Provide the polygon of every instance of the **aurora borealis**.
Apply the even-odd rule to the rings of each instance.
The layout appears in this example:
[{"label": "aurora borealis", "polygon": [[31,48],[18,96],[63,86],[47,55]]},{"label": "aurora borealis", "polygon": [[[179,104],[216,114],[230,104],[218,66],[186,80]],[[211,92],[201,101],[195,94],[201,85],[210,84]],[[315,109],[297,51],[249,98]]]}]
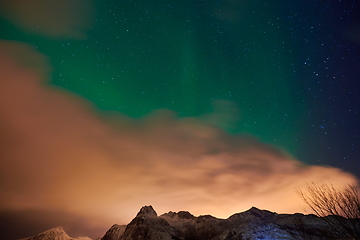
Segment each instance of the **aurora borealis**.
[{"label": "aurora borealis", "polygon": [[[305,1],[300,3],[278,0],[273,2],[238,0],[187,0],[176,3],[164,0],[144,1],[45,1],[33,1],[32,5],[23,0],[1,2],[1,73],[0,123],[1,185],[0,218],[10,224],[19,224],[25,229],[20,237],[25,237],[32,231],[36,233],[53,224],[70,225],[77,218],[80,223],[69,232],[97,235],[116,221],[128,221],[142,205],[151,204],[161,211],[188,210],[195,214],[212,214],[221,218],[254,206],[275,211],[301,211],[301,200],[296,198],[295,188],[311,181],[328,181],[340,184],[355,182],[360,175],[359,157],[359,113],[358,100],[360,57],[359,5],[352,1]],[[14,236],[10,226],[5,233]]]}]

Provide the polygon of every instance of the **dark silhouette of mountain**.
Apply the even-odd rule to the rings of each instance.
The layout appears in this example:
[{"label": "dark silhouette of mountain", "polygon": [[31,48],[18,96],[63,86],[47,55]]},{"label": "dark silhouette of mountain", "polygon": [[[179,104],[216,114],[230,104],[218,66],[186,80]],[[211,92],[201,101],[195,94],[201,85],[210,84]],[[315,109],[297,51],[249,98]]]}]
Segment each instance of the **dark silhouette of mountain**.
[{"label": "dark silhouette of mountain", "polygon": [[[332,230],[326,222],[321,218],[314,215],[294,214],[279,214],[265,210],[261,210],[254,207],[244,212],[234,214],[227,219],[220,219],[209,215],[205,215],[196,217],[187,211],[171,212],[158,216],[152,206],[143,206],[134,219],[127,225],[113,225],[99,240],[256,240],[260,239],[267,240],[291,240],[295,239],[304,240],[322,240],[339,239],[339,237],[332,236]],[[62,228],[55,228],[25,240],[81,240],[86,238],[72,238],[67,235]]]}]

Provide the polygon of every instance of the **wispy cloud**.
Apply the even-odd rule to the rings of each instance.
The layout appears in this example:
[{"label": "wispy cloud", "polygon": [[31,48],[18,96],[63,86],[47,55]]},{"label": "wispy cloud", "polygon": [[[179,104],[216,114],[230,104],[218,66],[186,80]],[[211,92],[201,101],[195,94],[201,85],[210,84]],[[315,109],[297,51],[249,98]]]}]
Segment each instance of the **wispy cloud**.
[{"label": "wispy cloud", "polygon": [[30,1],[24,0],[2,0],[0,3],[0,13],[9,21],[23,30],[53,38],[84,38],[86,31],[91,27],[91,18],[93,11],[92,1],[86,0],[34,0]]},{"label": "wispy cloud", "polygon": [[86,218],[99,220],[99,224],[127,223],[142,205],[151,204],[161,213],[171,210],[187,210],[195,214],[212,214],[219,217],[226,217],[235,212],[243,211],[253,206],[279,212],[301,212],[303,204],[294,189],[312,181],[328,181],[338,185],[356,182],[356,178],[350,174],[332,167],[304,165],[286,153],[251,136],[230,135],[207,119],[221,120],[218,114],[204,118],[178,118],[175,113],[168,110],[158,110],[141,119],[132,119],[120,114],[99,112],[88,101],[61,89],[48,85],[46,81],[50,68],[46,57],[37,52],[30,46],[19,43],[3,41],[0,46],[0,88],[2,92],[0,96],[0,188],[0,211],[40,210],[63,211]]}]

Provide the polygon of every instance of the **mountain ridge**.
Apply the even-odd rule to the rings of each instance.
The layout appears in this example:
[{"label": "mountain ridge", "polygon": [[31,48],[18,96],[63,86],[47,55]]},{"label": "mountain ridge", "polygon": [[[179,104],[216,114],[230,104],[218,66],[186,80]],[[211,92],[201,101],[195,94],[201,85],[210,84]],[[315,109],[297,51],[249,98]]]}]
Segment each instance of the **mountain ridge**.
[{"label": "mountain ridge", "polygon": [[[300,213],[290,214],[280,214],[266,210],[261,210],[255,207],[253,207],[246,211],[234,214],[226,219],[222,219],[207,215],[194,216],[190,212],[184,211],[174,212],[170,211],[159,216],[151,205],[147,206],[143,206],[132,221],[126,225],[121,225],[115,224],[101,237],[96,240],[246,240],[265,240],[308,239],[317,240],[340,239],[333,235],[331,227],[322,218],[312,214],[306,215]],[[90,238],[70,238],[61,227],[56,227],[29,238],[21,239],[22,240],[90,240]]]}]

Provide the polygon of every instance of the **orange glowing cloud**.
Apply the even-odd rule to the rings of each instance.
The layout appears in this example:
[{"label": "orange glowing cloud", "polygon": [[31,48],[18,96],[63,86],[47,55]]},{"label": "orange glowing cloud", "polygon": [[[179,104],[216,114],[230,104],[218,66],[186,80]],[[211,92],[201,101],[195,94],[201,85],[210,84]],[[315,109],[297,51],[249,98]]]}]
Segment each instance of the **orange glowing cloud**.
[{"label": "orange glowing cloud", "polygon": [[9,21],[21,29],[38,34],[53,38],[85,38],[85,32],[90,28],[91,22],[91,15],[93,11],[92,6],[92,1],[88,0],[34,0],[30,1],[26,0],[2,0],[0,3],[0,13]]},{"label": "orange glowing cloud", "polygon": [[146,117],[137,120],[115,113],[98,113],[88,101],[66,91],[46,84],[46,77],[51,69],[48,65],[46,57],[37,52],[30,46],[19,43],[3,41],[0,46],[0,145],[0,189],[0,211],[37,209],[68,212],[72,214],[94,220],[107,227],[114,223],[128,223],[142,205],[152,204],[159,213],[182,210],[187,210],[196,215],[203,214],[211,214],[218,217],[227,217],[232,213],[246,210],[252,206],[273,211],[290,213],[302,211],[303,203],[296,193],[295,188],[303,187],[307,182],[327,181],[338,185],[354,183],[358,180],[350,174],[331,167],[305,165],[284,152],[249,136],[230,135],[213,124],[214,119],[223,119],[217,114],[203,118],[177,118],[175,113],[168,110],[158,110]]}]

